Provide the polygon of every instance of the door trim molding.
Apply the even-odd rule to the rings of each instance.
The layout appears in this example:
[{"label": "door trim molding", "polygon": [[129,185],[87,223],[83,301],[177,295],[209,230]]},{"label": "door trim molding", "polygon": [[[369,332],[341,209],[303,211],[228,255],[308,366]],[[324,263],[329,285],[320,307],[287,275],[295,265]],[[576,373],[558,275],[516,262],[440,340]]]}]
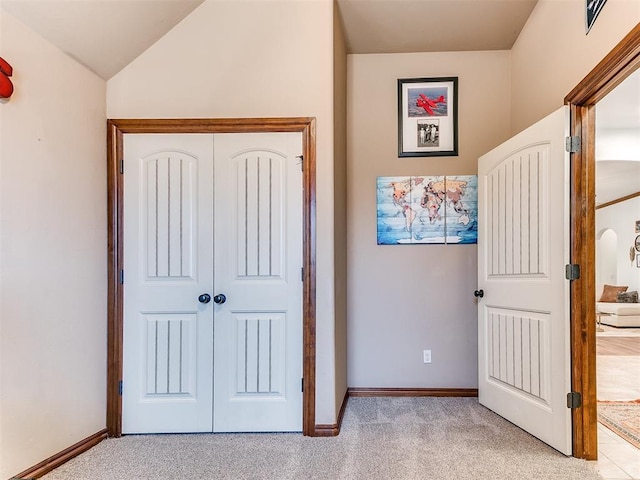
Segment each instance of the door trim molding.
[{"label": "door trim molding", "polygon": [[640,196],[640,191],[633,193],[604,203],[600,204],[595,207],[596,210],[602,208],[603,208],[627,201]]},{"label": "door trim molding", "polygon": [[316,121],[314,117],[297,117],[292,118],[216,119],[110,119],[107,123],[107,189],[108,217],[108,285],[107,415],[107,429],[110,437],[120,437],[122,433],[122,398],[119,392],[119,384],[122,379],[123,355],[123,287],[119,282],[119,272],[123,267],[123,178],[119,172],[120,162],[123,158],[123,134],[164,133],[243,133],[266,132],[302,132],[304,161],[303,178],[303,263],[304,270],[303,285],[303,374],[305,386],[303,394],[303,435],[316,436],[315,415],[316,299]]},{"label": "door trim molding", "polygon": [[595,103],[611,91],[640,66],[640,23],[565,97],[564,102],[570,106],[571,116],[571,135],[582,137],[580,152],[572,153],[570,166],[572,191],[570,201],[571,217],[571,263],[581,265],[581,278],[571,282],[571,353],[572,391],[582,393],[582,406],[573,410],[573,456],[590,460],[597,459],[598,448],[597,443],[596,350],[595,319],[595,245]]}]

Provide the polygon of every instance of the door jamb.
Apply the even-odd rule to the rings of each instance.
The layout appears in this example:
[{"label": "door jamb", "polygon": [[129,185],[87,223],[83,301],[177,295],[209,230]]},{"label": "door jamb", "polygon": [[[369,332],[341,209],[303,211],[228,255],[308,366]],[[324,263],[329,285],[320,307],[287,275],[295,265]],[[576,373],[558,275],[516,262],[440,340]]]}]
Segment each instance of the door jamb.
[{"label": "door jamb", "polygon": [[107,404],[106,420],[109,437],[118,437],[122,436],[122,399],[120,391],[123,362],[123,289],[119,273],[123,268],[123,177],[120,173],[120,163],[123,158],[123,134],[162,133],[242,133],[265,132],[301,132],[303,144],[303,268],[303,375],[304,381],[303,402],[303,435],[316,436],[315,419],[316,295],[316,183],[315,179],[316,161],[316,117],[233,119],[109,119],[107,125],[107,192],[108,214],[108,273]]},{"label": "door jamb", "polygon": [[571,155],[571,197],[570,201],[571,217],[571,263],[580,265],[580,278],[571,282],[571,349],[572,391],[582,393],[582,406],[572,411],[573,431],[573,457],[595,460],[598,454],[597,437],[596,354],[595,317],[595,214],[595,104],[640,66],[640,23],[564,98],[565,104],[569,105],[571,113],[571,135],[581,137],[581,149]]}]

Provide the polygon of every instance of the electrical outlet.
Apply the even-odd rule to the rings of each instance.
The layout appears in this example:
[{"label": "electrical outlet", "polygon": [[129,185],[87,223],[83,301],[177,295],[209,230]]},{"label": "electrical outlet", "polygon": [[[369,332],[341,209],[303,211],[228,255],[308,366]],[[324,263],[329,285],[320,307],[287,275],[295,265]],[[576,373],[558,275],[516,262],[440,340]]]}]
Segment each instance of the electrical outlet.
[{"label": "electrical outlet", "polygon": [[425,364],[430,363],[431,363],[431,350],[424,350],[423,353],[423,361]]}]

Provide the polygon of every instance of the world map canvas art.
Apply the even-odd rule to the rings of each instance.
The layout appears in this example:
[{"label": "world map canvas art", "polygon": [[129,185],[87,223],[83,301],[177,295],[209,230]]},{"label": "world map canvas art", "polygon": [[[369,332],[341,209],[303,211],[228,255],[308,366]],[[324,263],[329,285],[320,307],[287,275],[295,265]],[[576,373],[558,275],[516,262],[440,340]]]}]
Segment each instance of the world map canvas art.
[{"label": "world map canvas art", "polygon": [[423,176],[377,177],[377,244],[382,245],[415,244],[477,244],[477,175],[459,175],[457,176]]}]

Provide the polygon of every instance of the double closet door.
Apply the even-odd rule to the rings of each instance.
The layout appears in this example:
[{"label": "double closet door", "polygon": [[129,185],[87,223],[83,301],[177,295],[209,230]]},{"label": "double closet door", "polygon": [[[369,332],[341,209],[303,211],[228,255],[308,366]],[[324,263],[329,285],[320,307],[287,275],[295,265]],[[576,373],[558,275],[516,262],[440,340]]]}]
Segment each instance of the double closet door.
[{"label": "double closet door", "polygon": [[123,433],[140,433],[298,431],[302,429],[302,185],[301,161],[302,141],[300,133],[131,134],[124,137],[124,294]]}]

